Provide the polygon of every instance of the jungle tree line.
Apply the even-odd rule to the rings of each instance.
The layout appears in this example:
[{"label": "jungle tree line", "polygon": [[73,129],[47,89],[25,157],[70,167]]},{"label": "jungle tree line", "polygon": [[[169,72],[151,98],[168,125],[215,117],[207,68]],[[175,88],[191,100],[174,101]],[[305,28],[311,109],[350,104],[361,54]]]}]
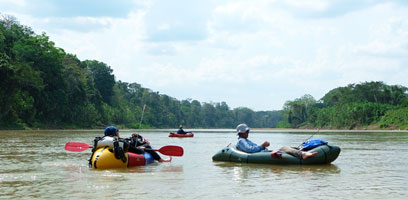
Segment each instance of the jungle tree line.
[{"label": "jungle tree line", "polygon": [[19,24],[13,16],[3,16],[0,21],[0,129],[19,128],[86,128],[103,127],[111,124],[129,128],[137,128],[140,121],[143,105],[147,105],[143,121],[144,127],[168,128],[176,128],[180,123],[189,128],[233,128],[238,123],[246,122],[253,127],[274,127],[282,118],[279,111],[266,111],[256,112],[245,107],[232,109],[224,102],[218,103],[202,103],[196,100],[187,99],[181,101],[166,95],[155,92],[136,83],[128,83],[116,80],[111,67],[104,63],[94,60],[81,61],[74,55],[66,52],[61,48],[56,47],[45,33],[38,35],[33,32],[31,28]]},{"label": "jungle tree line", "polygon": [[305,95],[292,101],[287,101],[284,106],[282,113],[285,121],[279,122],[278,127],[287,127],[296,128],[303,127],[326,128],[349,129],[362,128],[366,127],[377,128],[408,129],[408,97],[407,92],[408,88],[400,85],[388,85],[379,81],[373,81],[356,84],[350,84],[345,87],[339,87],[330,91],[319,100],[315,100],[312,95]]}]

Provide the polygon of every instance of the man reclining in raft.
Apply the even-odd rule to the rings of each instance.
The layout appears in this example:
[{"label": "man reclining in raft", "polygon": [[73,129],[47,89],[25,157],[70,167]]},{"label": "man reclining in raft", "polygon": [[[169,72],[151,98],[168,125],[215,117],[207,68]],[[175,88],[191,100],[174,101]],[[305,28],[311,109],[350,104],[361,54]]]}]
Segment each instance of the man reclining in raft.
[{"label": "man reclining in raft", "polygon": [[[249,134],[250,128],[245,124],[239,124],[236,129],[237,131],[238,138],[238,142],[236,146],[236,148],[240,150],[248,153],[252,153],[264,151],[269,151],[265,148],[271,144],[267,141],[263,142],[262,145],[258,145],[247,139]],[[291,147],[285,146],[281,148],[280,147],[279,151],[276,150],[271,152],[271,156],[277,158],[281,158],[281,154],[278,152],[284,152],[304,160],[317,155],[319,153],[317,152],[311,152],[301,151]]]}]

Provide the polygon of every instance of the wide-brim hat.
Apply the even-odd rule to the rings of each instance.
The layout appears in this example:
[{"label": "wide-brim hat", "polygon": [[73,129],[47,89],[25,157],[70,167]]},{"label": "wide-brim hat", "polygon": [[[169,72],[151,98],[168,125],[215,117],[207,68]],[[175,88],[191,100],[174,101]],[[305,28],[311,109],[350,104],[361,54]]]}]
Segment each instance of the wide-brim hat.
[{"label": "wide-brim hat", "polygon": [[236,127],[237,133],[237,134],[241,133],[245,133],[245,132],[250,130],[250,128],[245,124],[240,124]]}]

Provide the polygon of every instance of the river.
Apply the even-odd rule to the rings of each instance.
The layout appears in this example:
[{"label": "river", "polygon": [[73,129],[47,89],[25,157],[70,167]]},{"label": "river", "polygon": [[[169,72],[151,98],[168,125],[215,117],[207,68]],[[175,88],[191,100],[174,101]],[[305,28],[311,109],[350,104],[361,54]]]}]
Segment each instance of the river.
[{"label": "river", "polygon": [[[236,144],[236,135],[232,129],[202,129],[192,130],[195,134],[195,138],[169,138],[168,133],[175,130],[156,129],[138,132],[149,140],[153,147],[158,148],[167,145],[178,145],[184,147],[184,157],[173,157],[172,163],[158,163],[127,169],[103,170],[93,170],[88,168],[88,161],[91,151],[69,152],[64,150],[65,143],[70,141],[92,143],[94,136],[102,136],[103,130],[92,130],[0,131],[0,199],[154,199],[295,199],[408,199],[408,133],[403,131],[399,132],[349,132],[345,131],[337,132],[310,131],[306,132],[252,130],[248,138],[257,143],[267,140],[271,142],[271,149],[277,149],[285,145],[296,146],[313,134],[313,138],[319,138],[327,141],[332,145],[340,146],[342,150],[338,158],[331,165],[305,166],[283,166],[213,162],[212,157],[217,151],[231,143]],[[120,137],[129,137],[134,131],[120,130]]]}]

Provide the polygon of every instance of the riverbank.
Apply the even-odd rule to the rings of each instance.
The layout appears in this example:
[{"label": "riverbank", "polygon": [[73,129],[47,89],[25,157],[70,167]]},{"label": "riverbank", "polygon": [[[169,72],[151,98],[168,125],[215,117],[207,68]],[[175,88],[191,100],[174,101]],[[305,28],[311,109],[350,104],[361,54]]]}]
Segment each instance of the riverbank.
[{"label": "riverbank", "polygon": [[313,132],[317,133],[319,132],[323,133],[340,132],[401,132],[405,133],[404,132],[408,133],[408,130],[399,130],[379,129],[356,129],[350,130],[330,129],[287,129],[269,128],[253,128],[250,130],[258,132]]},{"label": "riverbank", "polygon": [[[279,132],[283,133],[288,132],[298,132],[323,133],[346,132],[397,132],[408,133],[408,130],[394,129],[355,129],[351,130],[339,129],[310,129],[300,128],[296,129],[286,128],[251,128],[251,131],[256,132]],[[40,131],[44,132],[51,131],[66,132],[74,131],[103,132],[104,128],[86,129],[40,129],[37,128],[33,129],[26,129],[22,130],[10,129],[0,129],[0,133],[2,132],[17,131],[25,131],[29,132],[34,131]],[[131,132],[171,132],[175,130],[170,128],[158,129],[150,128],[152,129],[143,129],[137,130],[139,129],[125,128],[118,128],[122,131]],[[192,128],[187,131],[198,132],[227,132],[234,133],[237,131],[234,129],[221,128],[217,129],[208,129],[200,128],[196,129]]]}]

